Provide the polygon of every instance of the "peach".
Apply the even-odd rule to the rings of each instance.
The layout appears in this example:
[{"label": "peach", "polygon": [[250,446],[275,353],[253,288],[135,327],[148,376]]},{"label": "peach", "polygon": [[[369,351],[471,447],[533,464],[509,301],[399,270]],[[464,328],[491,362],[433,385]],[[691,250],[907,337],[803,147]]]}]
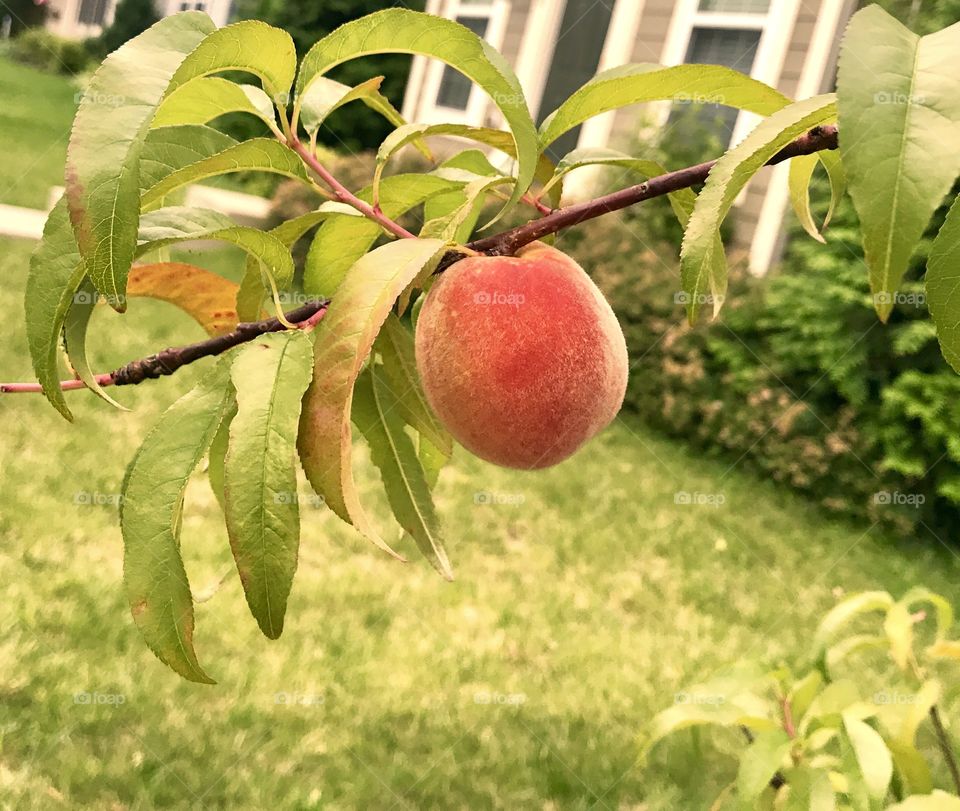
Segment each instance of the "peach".
[{"label": "peach", "polygon": [[613,420],[623,403],[629,366],[624,337],[610,305],[580,266],[557,249],[535,242],[511,257],[475,256],[458,261],[443,273],[426,296],[416,327],[416,362],[428,403],[456,440],[475,455],[501,466],[523,469],[545,468],[566,459]]}]

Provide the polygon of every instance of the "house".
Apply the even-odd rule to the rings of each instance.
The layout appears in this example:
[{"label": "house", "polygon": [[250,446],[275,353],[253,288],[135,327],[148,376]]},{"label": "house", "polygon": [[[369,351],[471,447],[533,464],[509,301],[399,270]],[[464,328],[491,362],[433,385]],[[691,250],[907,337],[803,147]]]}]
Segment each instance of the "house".
[{"label": "house", "polygon": [[[48,13],[46,27],[58,35],[73,39],[81,39],[96,36],[112,22],[116,6],[119,0],[48,0]],[[234,0],[157,0],[156,6],[161,17],[182,11],[195,9],[205,11],[218,27],[228,24]]]},{"label": "house", "polygon": [[[461,22],[500,50],[514,67],[538,124],[575,89],[596,73],[631,61],[672,65],[688,62],[722,64],[740,70],[794,98],[807,98],[833,87],[840,36],[857,0],[583,0],[427,0],[427,11]],[[476,126],[498,126],[503,122],[490,98],[450,67],[417,56],[411,70],[403,112],[408,120],[422,122],[455,121]],[[751,271],[761,275],[780,258],[784,241],[784,221],[789,203],[786,164],[760,172],[738,199],[735,211],[736,243],[748,252]],[[662,127],[672,113],[669,102],[621,109],[595,118],[563,137],[556,145],[559,155],[578,147],[612,147],[627,151],[651,120]],[[754,115],[721,108],[730,143],[737,143],[758,120]],[[587,195],[597,175],[580,176],[573,195]]]}]

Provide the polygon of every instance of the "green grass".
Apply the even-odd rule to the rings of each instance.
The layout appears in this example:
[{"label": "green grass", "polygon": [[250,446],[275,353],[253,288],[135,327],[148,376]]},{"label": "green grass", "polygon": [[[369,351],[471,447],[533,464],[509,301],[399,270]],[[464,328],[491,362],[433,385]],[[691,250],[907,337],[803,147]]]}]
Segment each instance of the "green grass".
[{"label": "green grass", "polygon": [[32,68],[16,64],[4,58],[0,60],[0,162],[0,203],[36,208],[46,207],[50,186],[63,185],[63,170],[71,121],[76,105],[75,96],[79,88],[62,76],[49,75]]},{"label": "green grass", "polygon": [[[727,663],[755,658],[771,663],[801,657],[817,621],[843,591],[880,588],[899,593],[920,582],[953,597],[958,559],[930,536],[893,540],[866,526],[836,523],[782,489],[693,455],[633,424],[617,423],[574,459],[549,471],[529,475],[496,469],[460,454],[441,482],[438,497],[459,579],[447,585],[419,560],[405,566],[384,557],[323,510],[304,507],[301,562],[282,639],[271,643],[259,635],[235,578],[219,509],[202,475],[190,485],[182,547],[195,592],[212,598],[198,605],[197,647],[202,664],[220,681],[214,688],[184,683],[144,647],[128,614],[121,582],[122,543],[113,506],[83,501],[111,501],[148,424],[196,378],[197,368],[170,379],[114,393],[134,410],[121,414],[82,392],[68,395],[78,418],[69,426],[38,395],[0,397],[0,541],[4,610],[0,618],[0,806],[28,809],[75,808],[412,808],[703,809],[733,774],[737,737],[721,737],[722,753],[702,762],[685,734],[658,747],[648,767],[636,766],[636,736],[654,713],[671,703],[676,692]],[[36,164],[11,201],[37,206],[60,174],[63,153],[52,134],[66,132],[72,96],[64,82],[0,63],[5,106],[0,112],[0,136],[19,150],[0,172]],[[197,339],[200,331],[183,315],[158,303],[134,301],[125,317],[99,311],[92,326],[95,366],[105,369],[165,346]],[[0,305],[10,325],[0,348],[0,380],[31,378],[20,313],[30,243],[0,240]],[[723,494],[720,508],[675,505],[677,491]],[[361,452],[363,495],[384,515]],[[217,253],[211,266],[232,275],[236,255]],[[487,492],[510,504],[477,504]],[[77,703],[87,693],[107,703]]]},{"label": "green grass", "polygon": [[[897,593],[920,581],[951,595],[958,560],[930,537],[892,542],[866,527],[834,523],[785,491],[693,456],[633,425],[617,424],[570,462],[538,474],[503,471],[460,455],[441,483],[438,497],[459,579],[446,585],[420,560],[406,566],[390,561],[324,511],[305,507],[301,562],[283,638],[274,643],[260,637],[234,577],[198,608],[197,648],[202,662],[220,682],[215,688],[187,684],[161,665],[141,643],[126,608],[121,581],[121,540],[113,507],[77,504],[79,493],[110,500],[147,425],[194,378],[193,368],[170,380],[115,392],[134,411],[124,415],[81,393],[69,396],[78,420],[69,426],[38,396],[7,396],[0,403],[3,424],[0,569],[4,576],[5,608],[0,636],[0,797],[18,808],[270,808],[633,808],[702,808],[732,774],[730,754],[698,762],[685,735],[660,747],[647,768],[636,767],[636,734],[683,686],[734,660],[752,658],[774,662],[803,652],[819,616],[837,601],[834,591],[885,588]],[[103,369],[161,346],[196,339],[199,330],[180,314],[157,303],[134,302],[125,317],[99,312],[93,327],[96,364]],[[206,594],[232,566],[222,520],[206,481],[199,475],[189,489],[182,544],[195,591]],[[0,307],[17,319],[29,245],[2,243]],[[19,323],[0,349],[0,378],[31,376]],[[719,508],[677,506],[675,492],[722,493],[727,501]],[[123,703],[75,704],[81,693],[121,696]],[[477,493],[500,494],[513,504],[477,505]],[[279,692],[296,697],[296,703],[276,703]]]}]

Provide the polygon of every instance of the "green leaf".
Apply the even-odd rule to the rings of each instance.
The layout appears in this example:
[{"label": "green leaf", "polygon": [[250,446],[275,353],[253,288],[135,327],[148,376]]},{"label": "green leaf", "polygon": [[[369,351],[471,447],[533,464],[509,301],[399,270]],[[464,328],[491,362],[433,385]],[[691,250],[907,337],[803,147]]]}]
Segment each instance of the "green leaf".
[{"label": "green leaf", "polygon": [[925,281],[927,304],[936,328],[942,354],[953,369],[960,374],[960,275],[960,195],[954,201],[941,228],[932,245],[926,266]]},{"label": "green leaf", "polygon": [[726,262],[718,236],[720,227],[738,194],[753,175],[782,148],[795,138],[813,127],[832,119],[837,114],[833,94],[826,94],[789,105],[766,118],[738,145],[721,157],[711,170],[703,190],[699,195],[685,232],[681,252],[681,286],[687,297],[687,310],[690,323],[695,322],[701,302],[712,296],[716,315],[725,294],[727,282]]},{"label": "green leaf", "polygon": [[941,697],[942,691],[941,683],[934,679],[929,679],[921,685],[914,699],[907,707],[907,711],[903,717],[901,726],[897,736],[898,740],[905,744],[913,746],[920,725],[927,719],[931,708],[935,706]]},{"label": "green leaf", "polygon": [[838,94],[841,157],[846,171],[851,195],[860,220],[866,262],[877,314],[885,322],[893,308],[893,299],[914,250],[932,214],[960,172],[960,152],[954,147],[960,138],[960,90],[955,79],[960,68],[960,23],[921,38],[874,4],[856,13],[848,24],[839,59]]},{"label": "green leaf", "polygon": [[416,123],[400,126],[387,136],[381,144],[377,152],[373,187],[375,200],[383,171],[387,163],[394,154],[408,144],[417,142],[427,137],[441,135],[451,136],[473,140],[495,148],[516,159],[516,145],[510,133],[496,129],[455,124],[421,124]]},{"label": "green leaf", "polygon": [[[265,296],[269,292],[264,280],[259,261],[251,255],[247,262],[246,270],[237,295],[237,308],[238,316],[241,320],[254,321],[260,318],[261,306]],[[312,228],[330,218],[345,216],[366,219],[355,209],[346,205],[342,211],[336,211],[332,205],[325,209],[309,212],[282,223],[270,230],[270,234],[278,239],[289,249]]]},{"label": "green leaf", "polygon": [[960,798],[939,790],[935,790],[931,794],[922,796],[918,795],[909,797],[902,802],[888,807],[887,811],[960,811]]},{"label": "green leaf", "polygon": [[[489,178],[483,176],[466,184],[462,191],[463,198],[453,210],[432,220],[426,221],[420,232],[420,236],[438,238],[449,244],[456,242],[459,236],[472,232],[486,200],[486,194],[498,186],[514,182],[514,178],[502,176]],[[406,308],[402,305],[401,310]]]},{"label": "green leaf", "polygon": [[370,447],[372,460],[379,470],[391,508],[400,526],[413,537],[422,554],[445,579],[453,581],[453,572],[441,537],[440,524],[425,476],[412,441],[404,430],[404,422],[399,413],[398,400],[372,366],[358,377],[354,394],[352,419],[366,439]]},{"label": "green leaf", "polygon": [[789,169],[788,186],[791,205],[800,224],[809,236],[822,243],[826,243],[814,221],[810,206],[809,186],[815,169],[819,162],[819,156],[815,153],[808,155],[802,155],[789,160]]},{"label": "green leaf", "polygon": [[815,649],[819,651],[845,626],[856,618],[866,613],[879,612],[886,612],[895,602],[888,592],[869,591],[854,594],[846,598],[831,609],[821,622],[815,635]]},{"label": "green leaf", "polygon": [[459,71],[486,91],[505,118],[515,143],[518,163],[518,179],[511,198],[501,214],[518,201],[535,177],[539,154],[537,134],[518,79],[504,57],[484,40],[459,23],[423,13],[394,8],[368,15],[343,25],[316,43],[305,56],[297,80],[297,102],[294,113],[295,121],[301,101],[315,80],[338,65],[356,57],[379,53],[412,53],[440,59]]},{"label": "green leaf", "polygon": [[230,424],[236,413],[236,401],[234,397],[211,443],[208,456],[208,463],[207,476],[212,490],[222,512],[225,512],[224,476],[225,458],[228,446]]},{"label": "green leaf", "polygon": [[890,607],[884,621],[884,630],[890,645],[891,656],[898,667],[902,670],[906,670],[912,650],[913,640],[913,619],[907,607],[903,603],[899,602]]},{"label": "green leaf", "polygon": [[598,74],[568,97],[562,105],[545,119],[540,128],[540,146],[546,147],[569,130],[602,113],[637,103],[672,99],[684,101],[712,102],[764,115],[769,115],[790,103],[790,99],[773,88],[738,71],[722,66],[693,64],[665,67],[655,64],[640,63],[623,65]]},{"label": "green leaf", "polygon": [[65,198],[61,197],[48,216],[41,241],[35,249],[31,257],[25,297],[25,320],[28,345],[35,374],[47,399],[68,421],[73,419],[59,385],[59,342],[65,319],[85,276],[85,272],[70,223]]},{"label": "green leaf", "polygon": [[924,794],[930,792],[933,786],[931,770],[923,756],[912,744],[906,744],[898,740],[894,739],[887,741],[896,770],[909,794]]},{"label": "green leaf", "polygon": [[160,105],[151,123],[153,128],[180,125],[203,125],[225,114],[237,112],[248,113],[260,119],[269,127],[278,132],[275,113],[272,101],[262,89],[253,85],[236,83],[220,77],[200,77],[183,84],[167,95]]},{"label": "green leaf", "polygon": [[846,190],[846,176],[842,161],[838,150],[823,150],[817,154],[827,174],[831,190],[831,196],[827,212],[826,212],[821,230],[825,230],[829,224]]},{"label": "green leaf", "polygon": [[193,646],[194,617],[192,596],[180,552],[180,531],[184,492],[188,479],[206,452],[233,400],[226,361],[220,361],[196,387],[177,401],[164,413],[145,439],[132,462],[123,489],[121,524],[124,543],[124,581],[134,620],[148,645],[163,662],[188,680],[205,683],[214,683],[198,663]]},{"label": "green leaf", "polygon": [[407,285],[426,268],[435,266],[446,248],[439,240],[404,239],[384,245],[359,260],[348,274],[326,314],[315,330],[315,379],[305,395],[298,446],[303,466],[311,485],[338,516],[355,527],[382,549],[394,554],[378,535],[361,507],[354,484],[351,462],[351,405],[354,383],[381,327],[397,298]]},{"label": "green leaf", "polygon": [[201,239],[223,241],[236,245],[264,264],[283,287],[293,280],[294,264],[288,248],[278,238],[267,232],[235,224],[228,216],[212,210],[188,207],[172,206],[144,214],[140,223],[138,254],[176,243]]},{"label": "green leaf", "polygon": [[911,609],[916,603],[926,602],[934,607],[937,619],[936,624],[936,630],[937,638],[944,638],[952,626],[954,619],[954,614],[952,606],[944,597],[924,587],[912,587],[899,601]]},{"label": "green leaf", "polygon": [[184,125],[155,128],[147,134],[140,160],[140,186],[141,192],[154,186],[171,173],[235,146],[237,142],[231,137],[212,128],[201,125]]},{"label": "green leaf", "polygon": [[[654,716],[642,741],[641,752],[641,759],[645,759],[654,746],[666,736],[690,727],[714,725],[726,728],[744,726],[756,727],[757,716],[732,702],[724,701],[712,703],[677,703]],[[759,727],[768,731],[775,728],[771,721]]]},{"label": "green leaf", "polygon": [[374,345],[382,357],[385,380],[380,381],[381,386],[389,385],[398,414],[436,449],[440,451],[448,458],[452,452],[452,438],[432,412],[427,402],[416,367],[413,335],[394,314],[389,314]]},{"label": "green leaf", "polygon": [[[320,76],[315,79],[307,93],[301,100],[301,122],[305,130],[314,138],[326,119],[339,108],[358,99],[397,128],[406,124],[401,114],[379,90],[384,78],[383,76],[374,77],[354,87],[349,86],[328,78]],[[419,139],[414,145],[427,159],[432,159],[432,154]]]},{"label": "green leaf", "polygon": [[92,282],[87,277],[81,284],[73,298],[73,303],[68,312],[64,325],[64,345],[71,365],[78,378],[90,389],[109,404],[121,410],[130,410],[111,397],[97,382],[95,374],[90,366],[86,353],[86,335],[89,322],[98,300],[99,296]]},{"label": "green leaf", "polygon": [[885,648],[889,645],[887,637],[867,634],[860,634],[844,638],[834,645],[830,646],[826,651],[825,660],[828,672],[832,672],[841,661],[852,654],[868,650],[880,650]]},{"label": "green leaf", "polygon": [[237,412],[231,423],[224,469],[225,516],[230,542],[247,602],[264,635],[276,640],[282,631],[287,600],[297,566],[300,531],[296,467],[296,440],[302,397],[312,377],[312,345],[309,336],[299,330],[268,334],[248,343],[235,355],[230,372],[236,393]]},{"label": "green leaf", "polygon": [[247,20],[218,29],[205,38],[183,63],[171,79],[169,94],[193,79],[225,71],[243,71],[259,77],[268,96],[278,104],[285,105],[296,71],[296,54],[293,40],[287,32],[256,20]]},{"label": "green leaf", "polygon": [[452,452],[446,452],[438,448],[420,433],[418,444],[418,457],[428,486],[431,490],[436,487],[442,469],[450,460]]},{"label": "green leaf", "polygon": [[847,679],[842,679],[830,683],[819,693],[812,703],[801,725],[802,734],[812,721],[829,719],[835,715],[838,720],[843,712],[860,701],[859,689],[855,683]]},{"label": "green leaf", "polygon": [[769,783],[774,774],[778,771],[784,759],[791,749],[792,741],[782,729],[774,729],[769,731],[759,733],[740,758],[737,780],[737,791],[740,802],[751,807]]},{"label": "green leaf", "polygon": [[[364,217],[338,217],[326,222],[318,231],[309,250],[305,265],[303,283],[304,291],[309,295],[332,297],[349,269],[368,252],[383,232],[378,224]],[[436,194],[460,188],[462,184],[431,175],[403,174],[385,178],[380,186],[380,206],[384,213],[394,220]],[[358,192],[358,197],[368,203],[372,202],[372,187],[367,187]]]},{"label": "green leaf", "polygon": [[91,279],[113,308],[123,312],[126,277],[135,252],[139,206],[139,159],[151,120],[172,76],[190,52],[213,30],[213,24],[203,12],[188,12],[166,17],[110,54],[94,73],[74,120],[67,152],[66,194],[76,241]]},{"label": "green leaf", "polygon": [[875,799],[883,799],[886,795],[892,777],[893,767],[891,754],[880,734],[866,723],[848,714],[843,715],[843,724],[852,747],[869,795]]},{"label": "green leaf", "polygon": [[298,180],[307,185],[313,185],[306,167],[298,155],[288,147],[275,140],[266,138],[254,138],[232,146],[217,154],[209,156],[172,172],[143,193],[142,204],[147,205],[166,196],[180,188],[214,176],[243,171],[256,171],[276,174]]},{"label": "green leaf", "polygon": [[827,773],[821,769],[815,769],[804,767],[788,769],[785,774],[788,790],[782,811],[836,811],[836,799],[833,786]]},{"label": "green leaf", "polygon": [[789,694],[790,705],[794,718],[799,719],[803,718],[816,696],[820,691],[823,685],[823,677],[819,671],[812,670],[794,684]]}]

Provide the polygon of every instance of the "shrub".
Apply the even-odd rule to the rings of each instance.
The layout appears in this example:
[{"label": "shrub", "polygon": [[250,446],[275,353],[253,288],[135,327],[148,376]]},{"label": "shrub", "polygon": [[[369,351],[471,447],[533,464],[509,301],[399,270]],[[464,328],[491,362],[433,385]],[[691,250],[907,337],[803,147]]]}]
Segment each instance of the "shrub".
[{"label": "shrub", "polygon": [[960,397],[960,380],[940,357],[919,282],[926,257],[918,255],[887,326],[879,324],[874,313],[865,270],[856,241],[856,219],[851,206],[844,205],[829,230],[827,247],[806,238],[793,240],[781,272],[758,280],[734,269],[726,304],[718,320],[691,328],[685,323],[673,248],[663,248],[656,238],[659,227],[636,218],[627,223],[592,222],[565,238],[564,245],[604,288],[622,323],[632,358],[626,406],[654,428],[804,492],[830,511],[876,520],[906,533],[923,523],[944,539],[958,526],[957,505],[960,501],[960,419],[953,405]]},{"label": "shrub", "polygon": [[42,28],[33,28],[25,31],[14,40],[10,52],[11,57],[18,62],[52,73],[74,75],[84,72],[91,63],[91,55],[84,42],[62,38]]}]

